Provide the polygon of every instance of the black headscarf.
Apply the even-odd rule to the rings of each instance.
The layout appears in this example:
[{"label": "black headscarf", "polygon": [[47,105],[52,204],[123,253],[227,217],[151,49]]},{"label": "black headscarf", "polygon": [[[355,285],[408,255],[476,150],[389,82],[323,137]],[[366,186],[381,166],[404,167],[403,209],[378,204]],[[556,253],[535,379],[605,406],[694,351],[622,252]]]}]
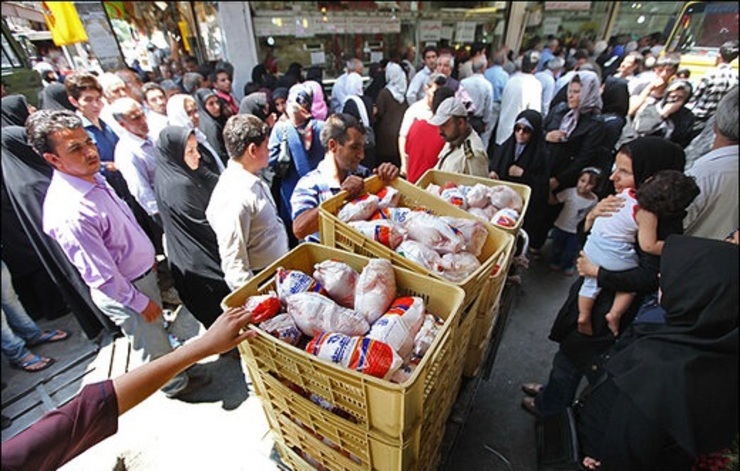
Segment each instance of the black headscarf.
[{"label": "black headscarf", "polygon": [[267,117],[265,112],[265,108],[268,102],[266,93],[262,92],[255,92],[246,96],[241,100],[239,108],[239,114],[252,114],[264,121]]},{"label": "black headscarf", "polygon": [[93,338],[105,327],[112,331],[118,330],[111,322],[93,303],[87,286],[81,278],[79,272],[70,262],[57,243],[44,233],[42,219],[42,207],[53,171],[43,158],[34,151],[28,143],[25,129],[17,126],[9,126],[2,129],[2,178],[11,204],[23,228],[50,276],[57,286],[88,337]]},{"label": "black headscarf", "polygon": [[635,187],[639,188],[642,183],[660,170],[674,170],[683,171],[685,163],[685,153],[679,146],[663,138],[652,136],[648,136],[638,138],[625,144],[631,150],[633,172],[635,183]]},{"label": "black headscarf", "polygon": [[223,279],[215,234],[206,220],[205,212],[212,192],[218,180],[218,176],[212,172],[201,162],[197,170],[190,169],[184,162],[184,154],[187,141],[194,131],[178,126],[168,126],[162,130],[158,143],[157,171],[155,175],[155,193],[168,244],[168,256],[171,263],[184,273],[192,272],[208,278]]},{"label": "black headscarf", "polygon": [[663,428],[692,457],[729,447],[738,430],[738,266],[738,246],[726,242],[672,235],[667,241],[662,254],[660,283],[662,290],[661,304],[666,312],[666,324],[641,330],[635,326],[637,339],[611,359],[606,368],[614,377],[615,384],[652,423]]},{"label": "black headscarf", "polygon": [[[523,119],[529,122],[532,126],[526,126],[532,129],[531,139],[525,146],[519,157],[515,160],[517,143],[514,133],[507,139],[502,146],[500,157],[497,161],[493,162],[493,169],[503,180],[530,185],[535,184],[547,183],[549,171],[547,167],[542,115],[534,110],[525,110],[517,115],[515,123]],[[522,177],[512,177],[508,175],[508,168],[514,164],[522,167],[525,171]]]},{"label": "black headscarf", "polygon": [[215,148],[222,162],[226,163],[228,159],[228,155],[225,147],[223,135],[223,129],[227,119],[223,111],[219,117],[215,117],[210,114],[206,107],[206,101],[212,96],[218,97],[212,89],[199,89],[193,95],[199,109],[199,128],[205,135],[207,139]]},{"label": "black headscarf", "polygon": [[10,95],[2,98],[2,120],[1,127],[12,126],[25,126],[25,122],[30,115],[26,98],[22,95]]},{"label": "black headscarf", "polygon": [[624,79],[612,76],[607,78],[604,84],[604,88],[602,94],[603,107],[602,108],[602,114],[615,114],[623,117],[627,115],[629,107],[629,93],[627,83]]},{"label": "black headscarf", "polygon": [[48,85],[42,92],[41,108],[49,110],[63,110],[76,111],[76,109],[70,102],[65,88],[63,84],[55,82]]}]

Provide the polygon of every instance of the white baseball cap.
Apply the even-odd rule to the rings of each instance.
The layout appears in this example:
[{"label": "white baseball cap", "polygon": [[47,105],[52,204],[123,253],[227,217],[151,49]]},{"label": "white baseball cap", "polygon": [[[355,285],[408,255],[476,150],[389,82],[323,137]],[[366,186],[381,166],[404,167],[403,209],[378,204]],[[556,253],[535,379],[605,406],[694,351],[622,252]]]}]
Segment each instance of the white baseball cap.
[{"label": "white baseball cap", "polygon": [[465,107],[460,99],[455,97],[450,97],[442,101],[433,117],[429,121],[429,123],[436,126],[440,126],[446,123],[451,117],[467,117],[468,115]]}]

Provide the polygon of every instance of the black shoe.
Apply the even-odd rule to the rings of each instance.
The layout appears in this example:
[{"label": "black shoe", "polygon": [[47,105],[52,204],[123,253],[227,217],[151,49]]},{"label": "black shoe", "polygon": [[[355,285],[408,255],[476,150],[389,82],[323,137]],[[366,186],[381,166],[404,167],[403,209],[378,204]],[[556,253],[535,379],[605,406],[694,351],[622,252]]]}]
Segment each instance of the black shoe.
[{"label": "black shoe", "polygon": [[188,384],[181,390],[167,395],[167,397],[173,399],[185,397],[197,391],[211,382],[211,375],[207,372],[192,372],[188,370],[187,374],[188,376]]}]

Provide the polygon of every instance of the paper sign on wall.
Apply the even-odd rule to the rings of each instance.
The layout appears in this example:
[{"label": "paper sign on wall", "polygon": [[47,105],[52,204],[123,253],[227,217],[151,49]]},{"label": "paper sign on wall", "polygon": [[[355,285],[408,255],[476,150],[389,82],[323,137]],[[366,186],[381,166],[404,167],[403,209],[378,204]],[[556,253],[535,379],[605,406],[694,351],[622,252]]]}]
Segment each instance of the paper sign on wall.
[{"label": "paper sign on wall", "polygon": [[438,41],[441,39],[442,27],[442,21],[433,21],[425,20],[420,22],[419,26],[420,32],[420,42],[434,41]]},{"label": "paper sign on wall", "polygon": [[470,22],[461,21],[456,23],[456,42],[465,43],[474,42],[475,36],[476,23]]}]

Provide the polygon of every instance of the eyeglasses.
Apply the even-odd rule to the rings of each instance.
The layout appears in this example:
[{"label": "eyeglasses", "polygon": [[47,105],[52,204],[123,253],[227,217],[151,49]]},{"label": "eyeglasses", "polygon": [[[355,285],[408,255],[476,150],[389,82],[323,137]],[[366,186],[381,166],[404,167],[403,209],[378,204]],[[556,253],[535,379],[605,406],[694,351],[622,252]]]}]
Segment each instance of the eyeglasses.
[{"label": "eyeglasses", "polygon": [[514,132],[521,132],[525,134],[529,134],[533,131],[531,129],[525,126],[518,125],[514,127]]}]

